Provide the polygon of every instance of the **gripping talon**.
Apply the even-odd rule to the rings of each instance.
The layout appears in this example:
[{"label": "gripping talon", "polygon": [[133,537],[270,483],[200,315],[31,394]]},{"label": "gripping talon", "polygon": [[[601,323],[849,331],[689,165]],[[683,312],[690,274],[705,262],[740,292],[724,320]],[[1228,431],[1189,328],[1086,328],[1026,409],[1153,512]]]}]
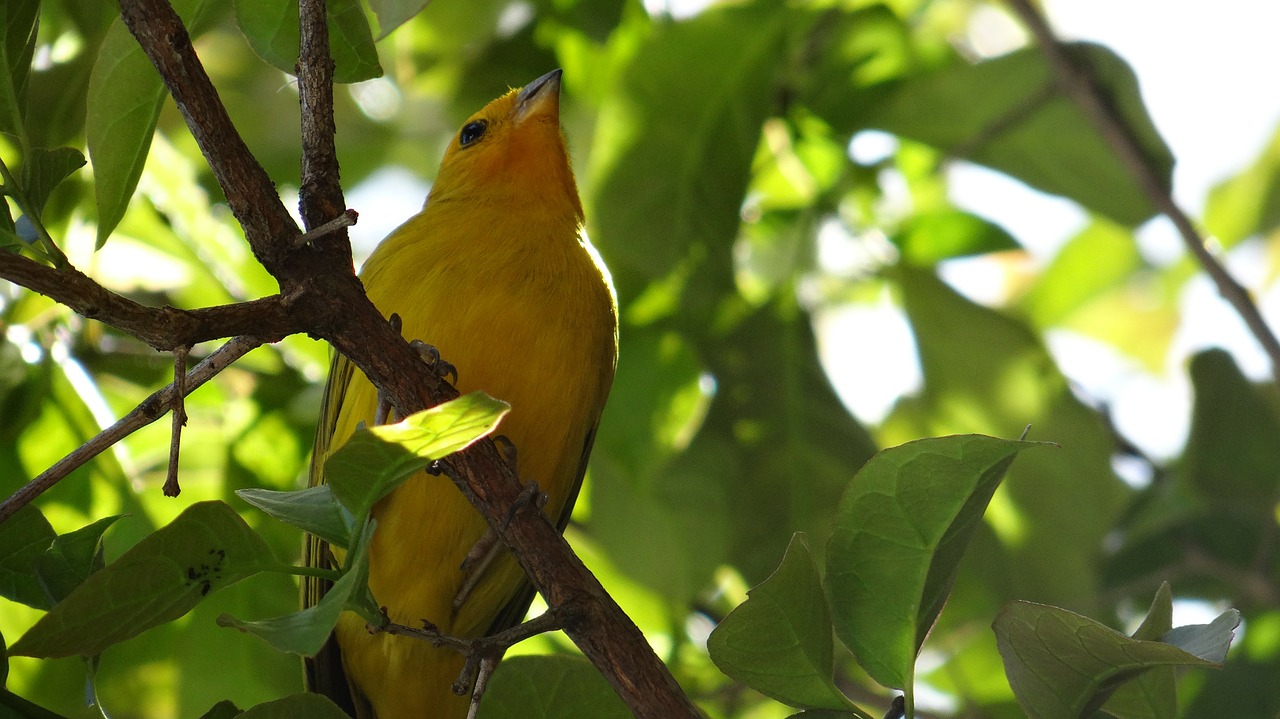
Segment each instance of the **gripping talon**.
[{"label": "gripping talon", "polygon": [[517,449],[514,443],[505,435],[495,435],[491,438],[500,454],[510,467],[515,470],[517,466]]},{"label": "gripping talon", "polygon": [[449,381],[453,384],[457,384],[458,376],[455,366],[442,358],[437,348],[420,340],[415,339],[410,342],[410,346],[418,353],[420,357],[440,379]]}]

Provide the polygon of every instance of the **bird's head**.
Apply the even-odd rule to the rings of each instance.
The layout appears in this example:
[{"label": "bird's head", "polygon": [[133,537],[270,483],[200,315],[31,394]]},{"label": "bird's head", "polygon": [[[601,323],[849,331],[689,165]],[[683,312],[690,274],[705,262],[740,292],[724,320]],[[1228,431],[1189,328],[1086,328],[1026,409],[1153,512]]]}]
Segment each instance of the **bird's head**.
[{"label": "bird's head", "polygon": [[505,202],[514,208],[527,201],[547,205],[567,202],[580,219],[582,212],[560,125],[559,104],[561,70],[557,69],[535,80],[522,89],[514,89],[491,102],[464,122],[449,144],[429,198],[430,202],[452,200]]}]

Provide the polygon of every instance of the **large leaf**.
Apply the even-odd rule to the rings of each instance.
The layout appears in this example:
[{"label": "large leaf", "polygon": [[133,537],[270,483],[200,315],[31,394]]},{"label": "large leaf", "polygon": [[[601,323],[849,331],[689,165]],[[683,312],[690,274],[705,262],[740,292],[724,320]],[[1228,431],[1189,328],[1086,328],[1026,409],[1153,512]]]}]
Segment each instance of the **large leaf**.
[{"label": "large leaf", "polygon": [[838,634],[871,677],[886,687],[911,689],[916,656],[948,596],[961,559],[991,497],[1017,453],[1035,443],[972,435],[925,439],[881,451],[857,474],[841,499],[827,554],[827,590]]},{"label": "large leaf", "polygon": [[479,719],[517,716],[530,719],[626,719],[631,713],[615,692],[590,663],[580,657],[564,656],[517,656],[503,661],[493,676],[480,707]]},{"label": "large leaf", "polygon": [[[166,92],[160,77],[141,48],[120,19],[112,23],[100,47],[89,83],[86,126],[88,150],[94,168],[95,192],[98,208],[98,245],[102,245],[122,218],[140,178]],[[195,37],[210,26],[227,8],[227,0],[175,0],[173,6],[185,23],[191,36]]]},{"label": "large leaf", "polygon": [[[695,246],[713,245],[726,256],[738,225],[740,208],[762,124],[771,109],[773,85],[786,35],[788,15],[784,5],[760,2],[712,7],[690,20],[658,26],[638,50],[601,109],[591,173],[595,190],[593,238],[613,264],[615,275],[634,272],[648,278],[666,276]],[[631,291],[622,283],[624,299]]]},{"label": "large leaf", "polygon": [[849,711],[852,705],[835,685],[831,614],[824,597],[821,580],[804,535],[797,533],[777,569],[766,581],[750,590],[748,599],[721,621],[708,639],[708,649],[712,659],[725,674],[775,699],[800,708],[824,708]]},{"label": "large leaf", "polygon": [[[977,64],[955,64],[942,70],[903,80],[885,101],[870,111],[869,125],[909,137],[1007,173],[1045,191],[1070,197],[1088,208],[1125,225],[1136,226],[1157,212],[1130,174],[1080,110],[1058,89],[1056,78],[1040,50],[1032,47]],[[1146,158],[1165,185],[1171,184],[1173,156],[1154,126],[1141,101],[1137,81],[1130,67],[1111,50],[1085,42],[1065,46],[1074,61],[1089,69],[1138,142]]]},{"label": "large leaf", "polygon": [[37,216],[41,216],[49,196],[58,184],[85,164],[85,159],[79,150],[69,147],[61,147],[56,149],[34,148],[26,159],[23,166],[23,184],[27,200],[31,206],[25,209]]},{"label": "large leaf", "polygon": [[23,104],[25,87],[36,42],[40,4],[39,0],[8,0],[0,5],[0,132],[6,132],[19,137],[25,137]]},{"label": "large leaf", "polygon": [[1271,521],[1277,485],[1280,481],[1280,453],[1276,452],[1275,438],[1280,436],[1280,423],[1274,398],[1249,382],[1226,351],[1215,349],[1197,354],[1191,361],[1190,372],[1195,394],[1190,430],[1182,468],[1187,480],[1203,497],[1216,504],[1264,514]]},{"label": "large leaf", "polygon": [[1094,410],[1080,403],[1040,339],[1022,322],[964,298],[930,272],[901,266],[895,271],[918,347],[926,387],[918,398],[901,403],[882,430],[888,444],[923,436],[964,433],[1017,437],[1030,425],[1033,436],[1052,440],[1062,451],[1030,453],[1022,458],[997,495],[987,521],[999,542],[985,543],[975,563],[994,602],[993,613],[1009,599],[1052,600],[1074,608],[1093,603],[1098,547],[1118,513],[1128,491],[1111,470],[1111,434]]},{"label": "large leaf", "polygon": [[[300,48],[299,7],[297,0],[235,0],[234,5],[237,22],[253,50],[266,61],[281,70],[292,75],[296,74]],[[382,75],[371,31],[358,0],[334,0],[326,4],[328,18],[330,51],[335,63],[334,80],[340,83],[355,83]]]},{"label": "large leaf", "polygon": [[208,594],[262,571],[281,567],[263,540],[224,502],[202,502],[189,507],[171,523],[148,536],[107,567],[91,575],[11,647],[10,654],[39,657],[91,656],[150,628],[182,616]]},{"label": "large leaf", "polygon": [[1175,628],[1157,642],[1130,638],[1095,621],[1060,608],[1020,601],[1007,604],[993,623],[1007,675],[1021,706],[1032,719],[1076,719],[1091,716],[1118,685],[1151,668],[1171,666],[1220,667],[1240,616],[1234,609],[1224,613],[1208,625]]}]

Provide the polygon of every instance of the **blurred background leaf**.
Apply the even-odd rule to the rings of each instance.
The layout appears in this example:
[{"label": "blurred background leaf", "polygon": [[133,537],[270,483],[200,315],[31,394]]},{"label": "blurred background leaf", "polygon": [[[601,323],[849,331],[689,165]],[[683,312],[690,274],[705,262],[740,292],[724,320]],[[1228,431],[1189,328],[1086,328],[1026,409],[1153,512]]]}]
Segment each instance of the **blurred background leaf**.
[{"label": "blurred background leaf", "polygon": [[[562,113],[593,241],[612,270],[620,299],[622,358],[570,537],[710,717],[783,718],[795,710],[725,677],[708,658],[709,632],[776,568],[795,532],[806,532],[819,568],[843,488],[876,449],[939,434],[978,433],[1056,442],[1019,458],[978,524],[916,669],[918,708],[935,716],[1020,717],[989,625],[1010,599],[1050,603],[1131,632],[1162,582],[1170,582],[1174,614],[1240,608],[1246,629],[1221,670],[1178,678],[1179,715],[1275,716],[1280,702],[1280,557],[1276,556],[1277,397],[1263,361],[1240,350],[1239,332],[1193,264],[1153,236],[1152,209],[1077,111],[1055,89],[1044,62],[1000,5],[977,0],[685,3],[629,0],[376,0],[330,18],[364,62],[363,81],[336,88],[338,148],[349,203],[362,214],[352,234],[358,256],[420,207],[444,147],[460,121],[489,99],[559,66],[565,69]],[[110,3],[4,2],[0,154],[43,205],[42,221],[76,267],[143,304],[195,307],[267,296],[277,285],[254,261],[192,139],[133,48]],[[233,505],[282,560],[299,556],[299,533],[237,498],[236,489],[291,490],[303,484],[329,350],[300,336],[255,352],[188,399],[180,501],[160,497],[168,456],[167,422],[138,432],[46,493],[27,543],[0,544],[0,632],[13,641],[40,618],[34,551],[108,516],[123,515],[101,538],[108,563],[196,501],[219,498]],[[44,298],[6,285],[0,294],[0,490],[11,492],[171,379],[171,359]],[[217,616],[275,617],[297,610],[291,579],[266,574],[216,592],[187,615],[104,651],[93,681],[112,716],[198,717],[224,699],[246,708],[301,689],[297,660],[215,622]],[[286,61],[263,63],[225,2],[207,0],[193,42],[248,145],[292,205],[299,174],[297,95]],[[1276,136],[1273,127],[1204,189],[1202,221],[1255,296],[1268,308],[1276,301]],[[1148,103],[1127,61],[1142,57],[1088,42],[1075,44],[1163,177],[1172,177],[1176,122],[1193,109]],[[84,662],[12,658],[7,688],[67,717],[87,717]],[[836,687],[880,715],[892,700],[838,644],[831,658]],[[1196,55],[1212,86],[1235,87],[1252,65]],[[557,696],[571,703],[593,696],[581,664],[531,668],[584,693]],[[1244,117],[1183,87],[1193,73],[1168,71],[1184,101],[1216,112],[1214,125]],[[1229,14],[1198,14],[1205,36],[1243,37],[1268,23],[1214,25]],[[551,635],[517,647],[575,660],[566,639]],[[8,238],[32,236],[8,197],[0,221]],[[1008,183],[980,193],[998,212],[973,201],[972,172]],[[529,699],[514,661],[506,691],[520,709]],[[1043,208],[1064,206],[1078,219],[1068,228]],[[92,166],[74,171],[74,151],[89,155]],[[1215,151],[1226,138],[1197,129]],[[1054,205],[1026,185],[1063,197]]]}]

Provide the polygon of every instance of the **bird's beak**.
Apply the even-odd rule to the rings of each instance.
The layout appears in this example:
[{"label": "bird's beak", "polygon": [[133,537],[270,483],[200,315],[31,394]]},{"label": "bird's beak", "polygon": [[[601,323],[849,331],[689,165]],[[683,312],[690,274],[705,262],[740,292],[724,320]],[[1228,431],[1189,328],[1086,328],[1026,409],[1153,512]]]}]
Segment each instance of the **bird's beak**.
[{"label": "bird's beak", "polygon": [[538,78],[527,85],[518,93],[515,108],[515,121],[519,123],[530,117],[544,115],[558,121],[559,111],[559,98],[562,70],[556,69]]}]

